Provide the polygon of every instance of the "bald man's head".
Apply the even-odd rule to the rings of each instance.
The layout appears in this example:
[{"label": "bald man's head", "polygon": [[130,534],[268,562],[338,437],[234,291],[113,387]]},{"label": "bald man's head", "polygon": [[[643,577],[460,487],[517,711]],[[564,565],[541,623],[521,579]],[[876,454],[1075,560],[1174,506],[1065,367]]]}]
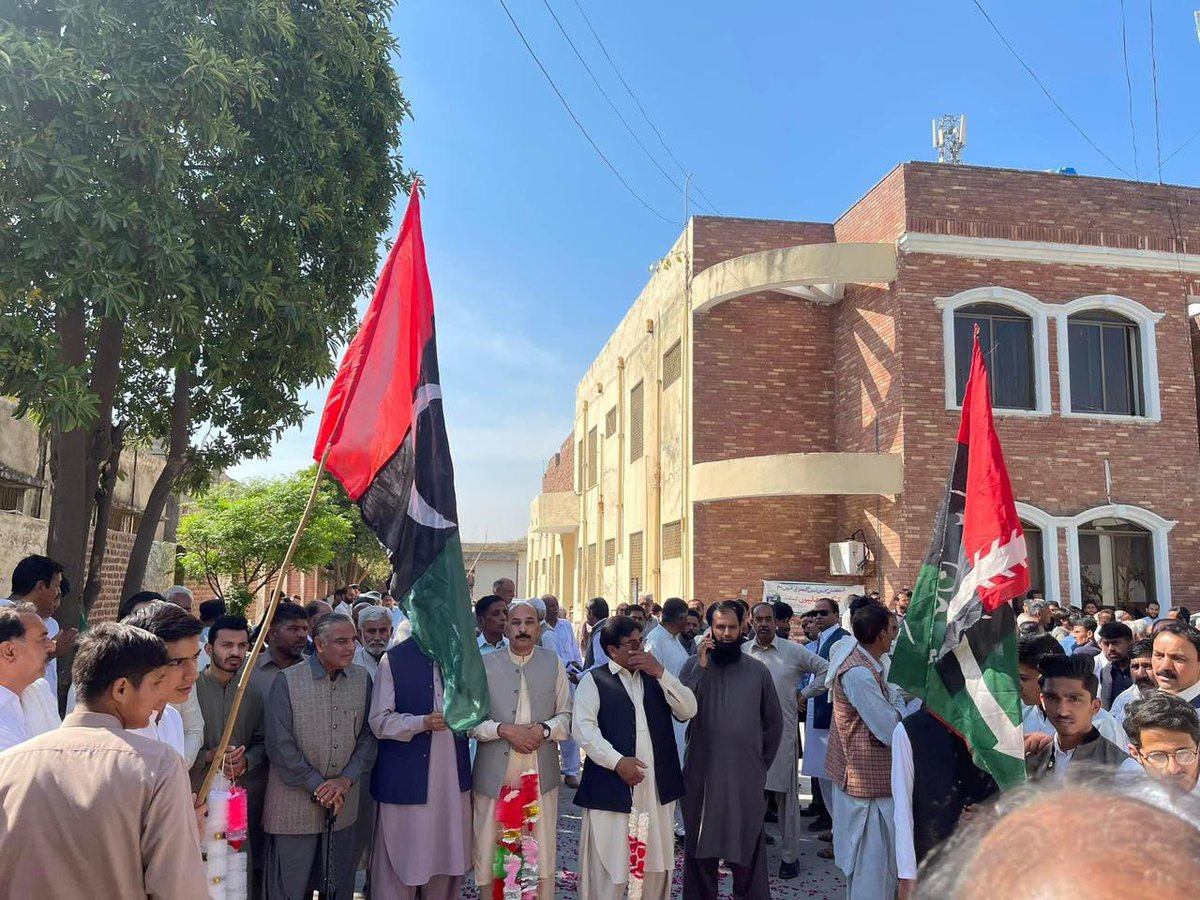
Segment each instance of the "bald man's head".
[{"label": "bald man's head", "polygon": [[[1099,777],[1099,786],[1084,786],[1023,788],[1006,794],[996,805],[981,812],[928,860],[918,876],[917,897],[932,900],[1053,900],[1084,897],[1121,898],[1143,896],[1157,900],[1183,900],[1196,897],[1196,885],[1200,883],[1200,810],[1180,810],[1172,811],[1164,793],[1148,779],[1123,779],[1115,786],[1111,770]],[[1133,834],[1154,835],[1154,840],[1130,840]]]}]

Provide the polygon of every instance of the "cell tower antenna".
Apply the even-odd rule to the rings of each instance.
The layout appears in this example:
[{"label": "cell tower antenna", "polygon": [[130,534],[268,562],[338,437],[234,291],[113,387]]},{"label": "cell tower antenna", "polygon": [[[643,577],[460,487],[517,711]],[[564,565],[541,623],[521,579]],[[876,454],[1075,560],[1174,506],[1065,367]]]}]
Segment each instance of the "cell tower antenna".
[{"label": "cell tower antenna", "polygon": [[954,165],[962,165],[962,151],[966,144],[966,115],[955,116],[947,114],[932,120],[933,147],[938,151],[938,162]]}]

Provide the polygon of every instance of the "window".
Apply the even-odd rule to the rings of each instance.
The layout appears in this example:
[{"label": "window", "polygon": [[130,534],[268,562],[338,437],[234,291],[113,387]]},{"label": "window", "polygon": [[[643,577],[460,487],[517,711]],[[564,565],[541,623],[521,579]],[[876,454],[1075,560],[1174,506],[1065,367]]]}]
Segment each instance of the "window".
[{"label": "window", "polygon": [[582,491],[584,486],[584,464],[585,460],[584,453],[584,442],[582,439],[577,442],[576,463],[575,467],[576,471],[576,491]]},{"label": "window", "polygon": [[596,543],[590,543],[587,548],[585,563],[586,567],[585,576],[585,583],[586,587],[585,592],[589,597],[596,596],[598,592],[597,588]]},{"label": "window", "polygon": [[1036,401],[1032,321],[1030,317],[1010,307],[995,303],[979,303],[958,308],[954,313],[954,334],[956,397],[958,406],[963,402],[972,356],[974,327],[979,326],[979,341],[988,370],[993,405],[998,408],[1033,410],[1037,405]]},{"label": "window", "polygon": [[1105,310],[1087,310],[1069,317],[1067,327],[1070,374],[1070,397],[1071,411],[1140,416],[1144,410],[1139,328],[1135,323],[1116,313]]},{"label": "window", "polygon": [[681,555],[681,521],[677,520],[673,522],[666,523],[662,527],[662,559],[678,559]]},{"label": "window", "polygon": [[613,406],[606,414],[605,426],[606,436],[610,437],[617,433],[618,421],[617,407]]},{"label": "window", "polygon": [[1149,530],[1126,520],[1105,516],[1079,526],[1078,532],[1080,591],[1082,603],[1091,600],[1103,605],[1142,609],[1148,601],[1156,599],[1153,536]]},{"label": "window", "polygon": [[604,548],[604,564],[606,567],[615,565],[616,559],[616,545],[615,538],[610,538],[605,541]]},{"label": "window", "polygon": [[0,484],[0,510],[8,511],[23,512],[24,508],[25,487],[18,484],[6,483],[8,484]]},{"label": "window", "polygon": [[598,432],[595,426],[589,432],[587,438],[587,486],[589,489],[596,486],[598,482]]},{"label": "window", "polygon": [[642,458],[644,449],[643,439],[644,413],[644,393],[643,382],[638,382],[632,389],[630,395],[630,431],[629,442],[631,463]]},{"label": "window", "polygon": [[680,378],[681,372],[681,342],[677,341],[663,356],[662,369],[662,386],[664,390]]},{"label": "window", "polygon": [[629,541],[630,577],[631,600],[640,590],[644,575],[643,531],[630,534]]},{"label": "window", "polygon": [[1047,590],[1045,579],[1044,540],[1042,530],[1038,527],[1022,520],[1021,525],[1025,538],[1026,543],[1030,590],[1039,590],[1046,594]]}]

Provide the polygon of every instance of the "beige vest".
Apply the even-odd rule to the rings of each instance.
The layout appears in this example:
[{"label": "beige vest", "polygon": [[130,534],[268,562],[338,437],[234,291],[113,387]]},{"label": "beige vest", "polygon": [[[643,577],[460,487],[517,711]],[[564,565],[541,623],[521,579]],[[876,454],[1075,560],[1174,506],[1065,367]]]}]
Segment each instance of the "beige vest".
[{"label": "beige vest", "polygon": [[[350,666],[333,682],[328,677],[314,678],[312,668],[307,660],[279,672],[276,677],[286,679],[292,708],[292,731],[302,756],[325,778],[338,777],[354,752],[358,734],[368,712],[363,700],[368,694],[369,674],[359,666]],[[273,834],[318,834],[324,831],[324,807],[312,800],[311,794],[304,786],[292,787],[285,784],[273,766],[269,771],[263,819],[264,831]],[[353,783],[334,828],[339,831],[354,824],[359,808],[359,783]]]},{"label": "beige vest", "polygon": [[[532,657],[521,669],[515,665],[506,650],[484,655],[483,660],[491,698],[489,719],[502,724],[515,724],[522,672],[526,679],[533,722],[546,722],[556,715],[557,674],[561,664],[555,651],[535,646]],[[502,787],[511,748],[506,740],[478,742],[473,771],[473,789],[487,797],[498,798]],[[558,749],[555,741],[545,741],[536,753],[541,793],[545,794],[559,785]]]}]

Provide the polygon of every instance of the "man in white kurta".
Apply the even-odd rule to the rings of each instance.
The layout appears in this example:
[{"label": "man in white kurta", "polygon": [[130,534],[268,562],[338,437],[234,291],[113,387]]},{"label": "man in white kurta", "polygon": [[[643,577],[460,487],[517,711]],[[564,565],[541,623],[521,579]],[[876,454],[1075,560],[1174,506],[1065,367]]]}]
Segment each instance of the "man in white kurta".
[{"label": "man in white kurta", "polygon": [[[833,825],[827,811],[831,808],[829,782],[824,773],[832,711],[831,702],[827,692],[820,689],[827,686],[827,680],[819,677],[812,680],[820,693],[808,698],[804,730],[804,753],[801,764],[801,774],[812,779],[814,803],[824,814],[819,816],[813,826],[828,829]],[[837,602],[830,598],[819,598],[805,615],[806,622],[817,634],[816,639],[809,644],[811,650],[828,662],[833,645],[849,634],[840,626]]]},{"label": "man in white kurta", "polygon": [[[778,812],[782,835],[780,878],[791,879],[799,876],[800,819],[798,773],[798,704],[824,691],[823,678],[828,668],[828,662],[800,645],[778,637],[773,605],[761,601],[753,608],[751,616],[755,639],[742,645],[742,650],[766,666],[772,677],[783,713],[783,735],[774,760],[767,773],[766,791],[781,795]],[[815,676],[801,693],[797,689],[803,675]]]},{"label": "man in white kurta", "polygon": [[[621,803],[610,802],[632,787],[630,810],[636,815],[646,814],[646,847],[642,896],[646,900],[668,900],[674,863],[674,799],[662,802],[663,798],[682,793],[682,768],[674,754],[667,758],[656,758],[654,744],[671,747],[673,735],[663,711],[663,700],[675,721],[691,719],[697,708],[695,695],[654,656],[642,650],[641,630],[625,617],[609,619],[602,633],[610,663],[585,675],[577,688],[573,718],[573,734],[588,757],[576,802],[584,808],[580,847],[581,897],[585,900],[619,900],[624,896],[630,875],[629,833],[631,814],[624,811],[591,807],[593,799],[601,805],[623,806],[629,795],[620,796]],[[623,754],[609,737],[621,741],[611,723],[620,716],[620,704],[605,710],[604,725],[601,720],[602,694],[597,681],[601,677],[610,686],[615,677],[633,706],[634,756]],[[658,783],[660,771],[674,788]],[[665,621],[653,634],[666,632]],[[652,717],[659,732],[652,734]]]},{"label": "man in white kurta", "polygon": [[[570,734],[571,696],[565,670],[554,652],[537,645],[540,636],[536,611],[527,601],[517,601],[508,609],[507,648],[484,657],[492,699],[491,716],[470,732],[480,745],[474,762],[473,807],[475,844],[475,877],[482,893],[489,893],[496,847],[496,798],[486,793],[485,772],[493,763],[492,754],[483,752],[484,743],[508,742],[501,785],[516,786],[524,772],[537,770],[541,785],[540,814],[532,833],[538,845],[539,899],[553,900],[555,885],[559,770],[556,743],[565,740]],[[494,681],[514,675],[516,701],[514,715],[505,715],[497,705],[498,693]],[[543,668],[546,656],[551,658],[555,673],[550,683],[526,676],[527,667]],[[546,709],[553,714],[535,719],[534,709]]]}]

